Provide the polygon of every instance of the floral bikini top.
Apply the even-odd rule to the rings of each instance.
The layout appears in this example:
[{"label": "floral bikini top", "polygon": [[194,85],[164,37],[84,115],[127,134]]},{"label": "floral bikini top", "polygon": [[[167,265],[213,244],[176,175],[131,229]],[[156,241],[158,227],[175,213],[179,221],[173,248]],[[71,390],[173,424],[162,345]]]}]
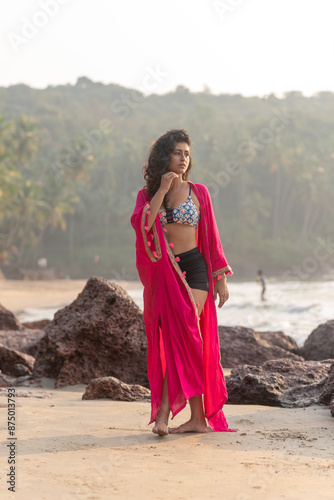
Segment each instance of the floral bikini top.
[{"label": "floral bikini top", "polygon": [[160,220],[162,225],[165,225],[169,223],[179,223],[188,225],[192,226],[196,228],[199,222],[200,216],[199,212],[191,197],[191,187],[189,183],[189,194],[187,199],[184,203],[173,209],[161,210],[157,213],[161,213]]}]

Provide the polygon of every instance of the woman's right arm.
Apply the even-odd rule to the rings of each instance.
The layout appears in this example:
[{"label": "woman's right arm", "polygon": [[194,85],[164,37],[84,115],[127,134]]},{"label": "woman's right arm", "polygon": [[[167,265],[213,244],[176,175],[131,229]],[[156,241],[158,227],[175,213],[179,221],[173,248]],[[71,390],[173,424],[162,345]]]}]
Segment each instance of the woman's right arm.
[{"label": "woman's right arm", "polygon": [[150,202],[150,212],[148,215],[147,223],[148,229],[147,228],[148,232],[151,228],[154,222],[165,195],[167,193],[161,189],[161,186],[152,198]]},{"label": "woman's right arm", "polygon": [[150,205],[150,214],[148,214],[148,219],[147,228],[148,226],[147,232],[151,229],[163,200],[165,195],[169,190],[173,180],[179,176],[175,173],[170,171],[166,173],[161,176],[161,181],[160,186],[155,195],[151,198]]}]

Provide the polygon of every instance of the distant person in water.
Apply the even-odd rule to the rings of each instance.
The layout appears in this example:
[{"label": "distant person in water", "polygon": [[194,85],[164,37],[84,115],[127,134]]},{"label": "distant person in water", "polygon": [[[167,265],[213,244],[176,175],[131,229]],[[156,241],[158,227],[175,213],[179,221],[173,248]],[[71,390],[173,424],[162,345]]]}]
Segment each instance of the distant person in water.
[{"label": "distant person in water", "polygon": [[260,271],[259,269],[256,281],[261,283],[262,287],[261,298],[262,301],[265,301],[265,297],[264,296],[266,288],[265,276],[264,275],[261,269]]}]

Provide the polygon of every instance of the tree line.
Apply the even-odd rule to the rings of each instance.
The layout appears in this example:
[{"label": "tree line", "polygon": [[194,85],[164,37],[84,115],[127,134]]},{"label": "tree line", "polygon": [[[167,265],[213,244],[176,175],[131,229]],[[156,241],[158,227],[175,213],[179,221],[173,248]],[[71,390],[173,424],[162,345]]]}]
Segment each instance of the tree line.
[{"label": "tree line", "polygon": [[[16,266],[34,268],[39,257],[46,256],[49,265],[61,269],[73,278],[99,274],[111,279],[136,279],[134,233],[129,221],[138,191],[144,184],[142,170],[150,145],[159,135],[173,128],[186,128],[193,142],[192,151],[194,165],[190,180],[204,184],[209,188],[224,249],[237,278],[253,278],[259,266],[270,274],[282,276],[289,271],[298,278],[298,268],[306,270],[307,277],[314,277],[323,272],[329,272],[334,263],[334,250],[331,246],[334,225],[332,196],[334,184],[334,93],[322,92],[307,98],[299,92],[289,92],[279,99],[273,93],[264,98],[235,95],[213,95],[208,88],[201,92],[193,93],[183,86],[163,95],[153,94],[146,96],[137,91],[112,84],[106,85],[81,77],[75,85],[51,86],[39,91],[22,84],[0,89],[0,259]],[[324,252],[315,252],[321,245]]]}]

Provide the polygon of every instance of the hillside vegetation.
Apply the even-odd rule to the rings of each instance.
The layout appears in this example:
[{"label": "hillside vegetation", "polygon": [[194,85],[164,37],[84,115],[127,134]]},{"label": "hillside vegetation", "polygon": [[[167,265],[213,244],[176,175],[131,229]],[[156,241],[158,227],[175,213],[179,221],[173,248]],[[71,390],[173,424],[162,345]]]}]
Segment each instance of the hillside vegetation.
[{"label": "hillside vegetation", "polygon": [[75,85],[56,86],[38,90],[22,84],[0,89],[0,258],[18,267],[34,268],[39,257],[47,257],[49,266],[61,269],[73,278],[100,274],[109,279],[137,279],[134,232],[129,222],[138,190],[145,185],[142,172],[150,144],[161,134],[172,128],[186,128],[193,141],[192,151],[194,164],[190,180],[204,184],[209,188],[224,249],[236,279],[255,278],[258,266],[277,277],[309,279],[329,271],[334,264],[334,210],[333,205],[334,167],[334,94],[326,91],[308,98],[297,92],[288,92],[282,100],[274,96],[246,98],[240,95],[211,95],[209,88],[200,93],[192,93],[182,85],[169,94],[145,96],[137,91],[112,84],[106,85],[81,77]]}]

